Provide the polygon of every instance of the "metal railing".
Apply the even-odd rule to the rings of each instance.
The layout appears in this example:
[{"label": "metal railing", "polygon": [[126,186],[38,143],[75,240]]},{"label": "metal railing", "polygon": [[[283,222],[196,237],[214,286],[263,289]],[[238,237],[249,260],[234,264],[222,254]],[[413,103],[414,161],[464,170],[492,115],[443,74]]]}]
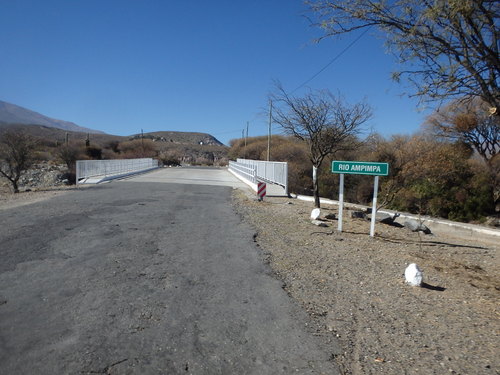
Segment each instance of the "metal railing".
[{"label": "metal railing", "polygon": [[103,180],[124,176],[156,168],[158,168],[158,160],[150,158],[143,158],[141,159],[124,159],[102,160],[80,160],[76,162],[76,178],[77,184],[91,178],[99,178]]},{"label": "metal railing", "polygon": [[279,162],[261,161],[245,159],[237,159],[236,162],[230,160],[229,168],[237,174],[249,181],[255,184],[259,181],[265,182],[282,186],[285,190],[285,194],[288,195],[288,166],[286,162]]},{"label": "metal railing", "polygon": [[240,176],[255,184],[257,183],[256,173],[256,169],[253,167],[249,167],[247,166],[234,161],[229,161],[229,169],[230,169]]}]

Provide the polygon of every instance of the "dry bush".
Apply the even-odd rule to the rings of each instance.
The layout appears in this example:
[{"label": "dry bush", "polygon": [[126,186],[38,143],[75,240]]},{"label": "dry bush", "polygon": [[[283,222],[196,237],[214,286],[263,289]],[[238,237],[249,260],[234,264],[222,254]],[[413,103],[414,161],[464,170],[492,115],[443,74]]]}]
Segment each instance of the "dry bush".
[{"label": "dry bush", "polygon": [[427,214],[462,221],[476,220],[493,212],[494,206],[491,198],[493,187],[489,179],[488,169],[479,158],[475,158],[471,147],[461,142],[454,142],[442,141],[426,135],[415,135],[410,137],[394,136],[387,140],[380,139],[367,156],[374,161],[390,162],[390,176],[381,178],[381,189],[379,197],[380,204],[394,209],[416,213]]},{"label": "dry bush", "polygon": [[96,146],[88,146],[86,147],[85,148],[85,153],[89,159],[94,160],[102,160],[102,150],[100,147]]},{"label": "dry bush", "polygon": [[[387,139],[377,135],[373,135],[354,150],[347,150],[335,153],[333,160],[372,161],[390,163],[389,176],[380,178],[379,207],[383,206],[402,211],[426,214],[462,221],[476,221],[495,213],[495,206],[491,198],[494,188],[490,173],[490,167],[464,143],[443,141],[423,134],[416,134],[412,136],[395,135]],[[293,193],[312,194],[312,170],[306,144],[285,136],[273,136],[271,147],[271,160],[289,162],[289,191]],[[358,175],[345,175],[345,201],[370,205],[373,195],[373,177]],[[339,175],[331,173],[331,159],[319,169],[320,179],[320,196],[338,200]],[[267,137],[247,138],[247,147],[246,154],[253,156],[255,160],[267,160]],[[244,140],[239,139],[230,141],[231,148],[229,154],[232,159],[245,156]],[[500,158],[494,159],[500,164]]]},{"label": "dry bush", "polygon": [[0,141],[0,175],[10,181],[14,193],[19,193],[18,183],[22,173],[29,168],[30,168],[34,161],[34,155],[37,144],[34,138],[22,132],[9,131],[2,134]]},{"label": "dry bush", "polygon": [[113,140],[109,141],[104,144],[104,148],[110,150],[115,153],[119,153],[120,151],[120,142],[116,140]]},{"label": "dry bush", "polygon": [[182,157],[181,153],[177,150],[164,150],[166,151],[161,151],[158,156],[159,159],[162,164],[166,166],[180,166]]},{"label": "dry bush", "polygon": [[133,140],[120,143],[119,148],[121,153],[121,157],[126,159],[141,158],[152,158],[157,156],[157,150],[155,144],[152,140],[146,139],[140,139],[136,140]]},{"label": "dry bush", "polygon": [[289,191],[298,194],[311,194],[312,190],[312,170],[311,163],[308,158],[308,153],[306,144],[302,142],[299,142],[290,137],[278,137],[272,142],[271,153],[272,161],[277,161],[288,162],[288,175]]},{"label": "dry bush", "polygon": [[66,144],[59,146],[56,150],[56,155],[67,167],[69,171],[75,171],[76,165],[76,161],[80,159],[86,158],[83,150],[81,146],[73,141]]},{"label": "dry bush", "polygon": [[230,141],[229,158],[235,160],[238,158],[242,158],[254,160],[265,160],[261,158],[262,152],[267,152],[267,148],[268,142],[266,136],[261,136],[259,137],[250,137],[246,139],[235,139]]},{"label": "dry bush", "polygon": [[103,150],[102,148],[102,158],[103,160],[120,159],[121,157],[121,155],[108,148],[104,148]]}]

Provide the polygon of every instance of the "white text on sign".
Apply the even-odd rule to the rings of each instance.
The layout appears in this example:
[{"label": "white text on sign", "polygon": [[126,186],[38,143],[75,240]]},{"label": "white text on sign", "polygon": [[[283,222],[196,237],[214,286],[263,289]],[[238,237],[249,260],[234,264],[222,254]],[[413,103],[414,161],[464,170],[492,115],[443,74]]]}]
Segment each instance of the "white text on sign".
[{"label": "white text on sign", "polygon": [[339,170],[349,172],[347,171],[356,172],[368,172],[381,173],[382,171],[380,166],[374,165],[357,165],[341,164],[338,166]]}]

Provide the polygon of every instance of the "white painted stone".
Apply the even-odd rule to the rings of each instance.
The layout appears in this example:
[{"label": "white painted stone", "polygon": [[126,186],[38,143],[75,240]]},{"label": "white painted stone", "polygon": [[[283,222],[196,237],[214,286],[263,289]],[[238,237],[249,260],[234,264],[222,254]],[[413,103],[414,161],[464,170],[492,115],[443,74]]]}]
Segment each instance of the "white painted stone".
[{"label": "white painted stone", "polygon": [[320,209],[318,208],[316,208],[311,211],[311,215],[310,216],[311,220],[317,220],[319,217],[321,213]]},{"label": "white painted stone", "polygon": [[421,286],[423,281],[423,273],[421,269],[419,268],[417,264],[413,263],[406,268],[405,273],[405,279],[407,283],[413,286]]}]

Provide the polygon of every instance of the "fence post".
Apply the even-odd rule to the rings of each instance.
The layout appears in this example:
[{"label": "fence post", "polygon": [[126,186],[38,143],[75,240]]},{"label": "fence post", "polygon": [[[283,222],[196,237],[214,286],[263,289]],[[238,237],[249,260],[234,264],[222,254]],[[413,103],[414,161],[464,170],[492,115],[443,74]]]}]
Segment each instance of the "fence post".
[{"label": "fence post", "polygon": [[284,164],[285,178],[285,195],[288,196],[289,196],[288,185],[288,163],[286,163]]},{"label": "fence post", "polygon": [[78,161],[76,161],[76,185],[80,184],[79,183],[80,167],[80,162]]}]

